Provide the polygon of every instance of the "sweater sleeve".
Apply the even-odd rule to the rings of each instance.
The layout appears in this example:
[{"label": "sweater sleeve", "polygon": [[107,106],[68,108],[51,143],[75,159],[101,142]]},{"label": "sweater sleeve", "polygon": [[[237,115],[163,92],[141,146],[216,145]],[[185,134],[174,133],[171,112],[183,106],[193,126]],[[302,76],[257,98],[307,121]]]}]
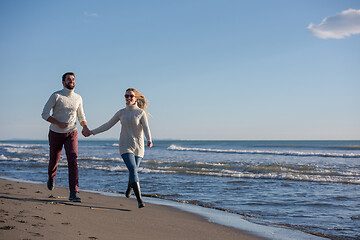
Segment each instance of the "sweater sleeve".
[{"label": "sweater sleeve", "polygon": [[55,106],[56,102],[56,98],[55,94],[52,94],[46,103],[44,107],[41,115],[44,120],[46,120],[51,116],[50,113],[51,109]]},{"label": "sweater sleeve", "polygon": [[85,121],[86,121],[86,120],[83,108],[83,102],[81,96],[80,98],[80,103],[77,110],[77,114],[79,122],[81,123]]},{"label": "sweater sleeve", "polygon": [[116,124],[120,119],[120,111],[118,111],[110,120],[99,127],[93,130],[90,131],[95,135],[99,133],[104,132],[108,130]]},{"label": "sweater sleeve", "polygon": [[151,136],[151,134],[148,122],[147,116],[145,112],[144,113],[141,119],[141,123],[143,127],[144,134],[147,140],[148,141],[152,141]]}]

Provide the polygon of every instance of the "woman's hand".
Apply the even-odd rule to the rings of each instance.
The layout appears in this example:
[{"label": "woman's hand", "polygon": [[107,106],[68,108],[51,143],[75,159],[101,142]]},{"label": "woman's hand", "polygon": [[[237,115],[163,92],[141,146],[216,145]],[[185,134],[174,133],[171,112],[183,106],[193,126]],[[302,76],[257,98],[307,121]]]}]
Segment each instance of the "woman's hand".
[{"label": "woman's hand", "polygon": [[151,148],[153,146],[152,141],[147,141],[147,146]]},{"label": "woman's hand", "polygon": [[84,137],[88,137],[94,134],[87,128],[83,128],[82,133]]}]

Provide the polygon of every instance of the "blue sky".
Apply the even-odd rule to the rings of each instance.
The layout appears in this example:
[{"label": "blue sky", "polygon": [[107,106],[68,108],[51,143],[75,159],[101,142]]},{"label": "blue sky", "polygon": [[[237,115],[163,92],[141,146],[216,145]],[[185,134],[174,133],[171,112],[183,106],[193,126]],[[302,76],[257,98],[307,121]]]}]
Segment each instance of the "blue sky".
[{"label": "blue sky", "polygon": [[[360,81],[359,74],[360,52],[360,0],[281,0],[267,1],[214,0],[94,1],[90,0],[58,1],[1,0],[0,5],[0,68],[1,76],[0,113],[0,140],[17,138],[34,139],[47,139],[49,124],[41,118],[42,109],[52,92],[62,89],[61,76],[64,72],[73,71],[76,75],[76,90],[82,97],[89,128],[92,129],[109,120],[114,113],[125,106],[124,92],[127,87],[135,87],[149,99],[150,125],[154,139],[188,139],[271,140],[360,139]],[[107,132],[91,138],[119,138],[119,124]]]}]

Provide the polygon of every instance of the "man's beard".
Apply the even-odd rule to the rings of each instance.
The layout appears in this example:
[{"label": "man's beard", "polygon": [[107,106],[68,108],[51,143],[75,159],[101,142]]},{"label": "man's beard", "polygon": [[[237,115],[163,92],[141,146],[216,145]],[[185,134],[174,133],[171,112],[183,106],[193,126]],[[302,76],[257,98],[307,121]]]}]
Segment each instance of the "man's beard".
[{"label": "man's beard", "polygon": [[74,85],[66,84],[65,86],[66,88],[71,90],[74,89],[75,85],[74,83]]}]

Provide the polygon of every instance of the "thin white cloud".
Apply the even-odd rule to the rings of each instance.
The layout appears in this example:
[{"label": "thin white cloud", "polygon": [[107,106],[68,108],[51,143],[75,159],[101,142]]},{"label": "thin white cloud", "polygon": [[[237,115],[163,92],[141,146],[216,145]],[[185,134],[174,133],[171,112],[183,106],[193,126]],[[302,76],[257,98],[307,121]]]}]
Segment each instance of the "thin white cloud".
[{"label": "thin white cloud", "polygon": [[84,15],[90,17],[97,17],[100,15],[98,13],[94,13],[84,12]]},{"label": "thin white cloud", "polygon": [[342,39],[346,37],[350,37],[351,35],[360,34],[360,9],[352,9],[350,8],[334,15],[324,18],[321,23],[317,25],[312,23],[306,28],[314,35],[319,38],[326,39],[332,38],[337,39]]}]

